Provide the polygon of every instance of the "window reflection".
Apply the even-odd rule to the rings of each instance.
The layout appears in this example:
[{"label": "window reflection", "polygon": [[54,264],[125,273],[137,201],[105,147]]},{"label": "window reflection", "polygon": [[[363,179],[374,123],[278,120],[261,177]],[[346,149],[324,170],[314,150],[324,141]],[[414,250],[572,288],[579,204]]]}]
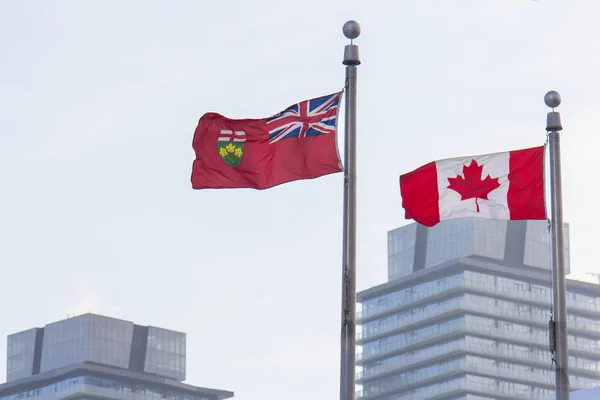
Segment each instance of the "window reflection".
[{"label": "window reflection", "polygon": [[464,274],[457,274],[437,280],[416,285],[408,288],[402,289],[386,295],[376,297],[362,302],[362,312],[358,314],[361,317],[372,316],[397,307],[408,306],[413,302],[453,288],[459,287],[464,281]]},{"label": "window reflection", "polygon": [[186,343],[185,334],[155,327],[149,327],[147,348],[144,372],[157,374],[163,376],[171,377],[178,380],[185,380],[185,365]]},{"label": "window reflection", "polygon": [[[548,225],[547,221],[528,221],[527,224],[524,260],[524,264],[530,266],[547,269],[551,269],[550,256],[550,234],[548,230]],[[570,254],[569,231],[569,224],[563,224],[565,255],[565,264],[566,274],[570,274]]]},{"label": "window reflection", "polygon": [[416,240],[416,224],[411,224],[389,232],[388,235],[388,279],[391,280],[406,276],[413,272],[414,256]]},{"label": "window reflection", "polygon": [[133,331],[133,323],[93,314],[87,314],[46,325],[44,333],[44,338],[41,361],[41,372],[57,369],[65,366],[88,361],[123,368],[128,368]]},{"label": "window reflection", "polygon": [[[363,390],[358,393],[358,398],[364,398],[375,397],[388,400],[409,399],[415,400],[424,399],[456,390],[471,391],[477,391],[494,395],[501,395],[516,399],[527,399],[544,397],[552,394],[552,389],[534,386],[538,382],[552,382],[554,374],[553,370],[531,368],[503,362],[476,356],[468,355],[442,363],[421,368],[395,375],[384,379],[372,381],[363,385]],[[595,386],[596,381],[588,378],[576,377],[571,380],[572,387],[583,388]],[[465,375],[460,378],[444,380],[435,378],[449,372],[462,371]],[[508,379],[517,379],[522,382],[528,380],[535,384],[517,383]],[[431,382],[432,379],[437,383],[418,386],[421,381]],[[397,392],[387,396],[386,392]],[[485,396],[471,398],[485,399]],[[495,378],[477,375],[484,374]],[[464,399],[469,399],[467,394]],[[396,391],[401,388],[401,392]]]},{"label": "window reflection", "polygon": [[473,221],[468,219],[456,219],[458,220],[445,221],[434,226],[428,229],[426,257],[425,267],[427,268],[435,266],[447,261],[473,254]]},{"label": "window reflection", "polygon": [[14,334],[8,336],[7,345],[7,381],[10,381],[26,377],[32,375],[35,343],[37,329],[36,328]]},{"label": "window reflection", "polygon": [[[551,288],[518,280],[506,278],[470,271],[466,271],[463,273],[416,285],[412,287],[398,290],[388,294],[363,301],[361,305],[361,310],[358,314],[358,318],[372,317],[389,311],[398,308],[410,306],[415,301],[461,287],[466,290],[476,290],[496,295],[507,296],[519,301],[532,302],[547,304],[551,304]],[[571,309],[600,312],[600,297],[596,297],[568,292],[567,297],[567,305]]]}]

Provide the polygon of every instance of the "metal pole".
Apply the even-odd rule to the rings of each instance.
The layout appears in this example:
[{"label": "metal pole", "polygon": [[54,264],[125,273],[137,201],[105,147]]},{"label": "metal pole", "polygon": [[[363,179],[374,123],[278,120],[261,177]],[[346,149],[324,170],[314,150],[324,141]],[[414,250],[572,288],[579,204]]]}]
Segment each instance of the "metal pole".
[{"label": "metal pole", "polygon": [[562,203],[561,165],[560,154],[560,132],[562,128],[560,114],[553,109],[562,103],[559,93],[555,91],[551,91],[546,94],[544,99],[547,106],[552,108],[552,112],[548,113],[546,129],[548,133],[550,166],[551,208],[551,230],[553,289],[553,309],[555,317],[555,338],[556,344],[555,348],[556,374],[556,400],[569,400],[568,349],[566,291],[566,281]]},{"label": "metal pole", "polygon": [[344,180],[343,233],[343,274],[342,297],[342,323],[340,385],[340,400],[355,400],[355,342],[356,320],[356,184],[356,103],[357,81],[357,65],[360,65],[358,46],[352,44],[352,40],[357,38],[360,34],[360,25],[355,21],[347,21],[343,27],[343,32],[346,37],[351,40],[351,44],[345,47],[343,63],[346,67],[345,131]]}]

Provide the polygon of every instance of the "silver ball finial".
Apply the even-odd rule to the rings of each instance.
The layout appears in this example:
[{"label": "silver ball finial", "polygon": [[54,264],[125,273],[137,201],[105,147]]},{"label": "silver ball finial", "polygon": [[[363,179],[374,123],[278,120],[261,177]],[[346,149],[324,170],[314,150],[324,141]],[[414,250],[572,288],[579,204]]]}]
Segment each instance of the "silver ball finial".
[{"label": "silver ball finial", "polygon": [[547,106],[554,109],[554,108],[558,107],[561,103],[561,98],[560,94],[556,91],[551,91],[547,92],[544,98],[544,101]]},{"label": "silver ball finial", "polygon": [[360,25],[356,21],[352,20],[346,22],[343,26],[343,32],[346,38],[351,39],[351,40],[355,39],[360,35],[361,31]]}]

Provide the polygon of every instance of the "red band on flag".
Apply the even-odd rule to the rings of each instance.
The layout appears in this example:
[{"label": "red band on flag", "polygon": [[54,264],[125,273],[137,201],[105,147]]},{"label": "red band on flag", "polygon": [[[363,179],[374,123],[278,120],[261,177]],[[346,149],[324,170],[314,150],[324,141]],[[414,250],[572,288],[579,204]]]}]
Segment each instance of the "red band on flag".
[{"label": "red band on flag", "polygon": [[544,146],[534,148],[519,150],[510,152],[509,185],[507,200],[509,207],[511,220],[519,220],[523,219],[538,220],[546,219],[546,214],[544,198],[544,178],[543,174],[544,168]]},{"label": "red band on flag", "polygon": [[436,163],[431,162],[409,173],[400,176],[400,188],[402,199],[402,205],[406,211],[405,216],[406,219],[412,219],[426,226],[432,226],[438,223],[440,219],[438,200],[439,200]]}]

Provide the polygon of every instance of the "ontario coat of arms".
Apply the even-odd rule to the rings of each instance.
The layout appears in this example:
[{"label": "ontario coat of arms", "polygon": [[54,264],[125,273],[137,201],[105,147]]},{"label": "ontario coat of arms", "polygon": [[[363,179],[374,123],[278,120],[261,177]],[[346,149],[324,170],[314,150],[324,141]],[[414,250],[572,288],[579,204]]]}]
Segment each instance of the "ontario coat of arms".
[{"label": "ontario coat of arms", "polygon": [[222,160],[229,165],[235,168],[241,163],[245,149],[246,133],[243,131],[221,130],[218,140],[218,153]]}]

